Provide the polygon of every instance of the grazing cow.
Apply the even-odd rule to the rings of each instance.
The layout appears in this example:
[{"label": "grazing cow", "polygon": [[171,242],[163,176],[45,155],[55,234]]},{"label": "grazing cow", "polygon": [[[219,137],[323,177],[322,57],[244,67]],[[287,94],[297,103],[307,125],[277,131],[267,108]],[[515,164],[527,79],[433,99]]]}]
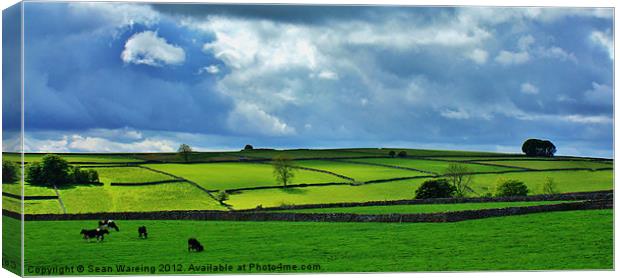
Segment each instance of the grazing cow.
[{"label": "grazing cow", "polygon": [[82,229],[80,233],[81,234],[83,235],[83,239],[88,240],[89,240],[92,238],[96,238],[98,242],[99,241],[103,241],[104,237],[105,234],[109,234],[109,232],[108,230],[100,229],[93,229],[89,230],[85,229]]},{"label": "grazing cow", "polygon": [[99,229],[103,229],[107,230],[111,228],[117,230],[115,231],[119,231],[119,227],[117,226],[113,220],[102,220],[98,222],[99,226]]},{"label": "grazing cow", "polygon": [[138,228],[139,238],[142,238],[147,239],[147,228],[145,226],[141,226]]},{"label": "grazing cow", "polygon": [[188,251],[192,251],[193,250],[197,252],[201,252],[205,249],[204,248],[195,238],[192,238],[188,239]]}]

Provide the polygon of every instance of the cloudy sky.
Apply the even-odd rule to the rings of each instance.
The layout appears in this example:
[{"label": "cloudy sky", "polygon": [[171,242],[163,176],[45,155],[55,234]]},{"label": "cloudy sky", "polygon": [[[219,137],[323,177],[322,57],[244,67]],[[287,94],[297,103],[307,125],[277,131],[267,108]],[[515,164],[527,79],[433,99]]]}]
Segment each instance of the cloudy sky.
[{"label": "cloudy sky", "polygon": [[[27,151],[83,152],[174,151],[181,142],[202,150],[240,149],[245,143],[260,147],[293,148],[328,147],[400,147],[481,150],[519,152],[522,141],[531,137],[553,140],[562,155],[613,156],[613,12],[609,9],[539,8],[314,6],[200,5],[105,3],[25,3],[25,118]],[[3,138],[6,151],[14,142],[8,135]],[[16,110],[5,104],[5,115]],[[19,127],[5,123],[5,131]]]}]

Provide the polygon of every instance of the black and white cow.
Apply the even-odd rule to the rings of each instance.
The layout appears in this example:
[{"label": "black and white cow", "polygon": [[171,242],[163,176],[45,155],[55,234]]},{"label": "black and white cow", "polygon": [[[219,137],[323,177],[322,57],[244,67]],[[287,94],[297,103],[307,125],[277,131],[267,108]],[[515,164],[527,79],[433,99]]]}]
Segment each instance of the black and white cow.
[{"label": "black and white cow", "polygon": [[191,251],[193,250],[197,252],[201,252],[205,249],[204,248],[199,242],[199,241],[194,238],[190,238],[189,240],[188,238],[188,251],[192,252]]},{"label": "black and white cow", "polygon": [[147,239],[147,228],[145,226],[141,226],[138,228],[139,238],[142,238]]},{"label": "black and white cow", "polygon": [[89,240],[96,237],[97,241],[103,241],[104,237],[105,234],[109,234],[109,231],[107,230],[101,229],[97,228],[99,229],[90,229],[92,230],[82,229],[80,233],[81,235],[82,233],[84,241],[85,240]]},{"label": "black and white cow", "polygon": [[112,229],[116,229],[114,230],[119,231],[119,228],[113,220],[102,220],[98,222],[99,228],[99,229],[103,229],[107,230],[111,228]]}]

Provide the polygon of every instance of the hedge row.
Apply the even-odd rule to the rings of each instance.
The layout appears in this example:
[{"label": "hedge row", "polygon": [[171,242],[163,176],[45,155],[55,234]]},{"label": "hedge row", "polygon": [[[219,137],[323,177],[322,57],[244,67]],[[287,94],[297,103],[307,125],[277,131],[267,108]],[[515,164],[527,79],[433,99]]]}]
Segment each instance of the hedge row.
[{"label": "hedge row", "polygon": [[324,208],[347,207],[379,206],[400,205],[433,204],[475,203],[494,202],[512,202],[535,201],[567,201],[590,200],[602,200],[613,199],[613,190],[606,190],[604,191],[583,192],[573,193],[566,193],[542,195],[519,196],[507,197],[482,197],[460,198],[445,198],[423,199],[413,199],[382,201],[354,202],[317,204],[292,205],[255,209],[237,210],[240,211],[263,211],[284,210],[305,209]]},{"label": "hedge row", "polygon": [[173,183],[186,182],[186,180],[178,179],[173,179],[169,180],[165,180],[149,182],[113,182],[109,184],[112,186],[133,186],[150,185],[154,185],[168,183]]},{"label": "hedge row", "polygon": [[[54,195],[55,196],[24,196],[24,200],[41,200],[58,199],[58,196]],[[13,194],[6,192],[2,192],[2,195],[8,197],[20,200],[22,199],[22,196]]]},{"label": "hedge row", "polygon": [[[315,214],[305,213],[233,212],[211,211],[178,211],[144,212],[95,213],[81,214],[24,214],[24,219],[28,221],[86,220],[114,219],[119,220],[201,220],[224,221],[280,221],[303,222],[390,222],[394,223],[411,222],[454,222],[466,220],[544,212],[599,209],[613,208],[613,200],[596,200],[588,201],[524,207],[516,207],[437,213],[405,214],[384,214],[374,215],[343,213],[319,213]],[[3,209],[3,215],[20,219],[20,214]]]}]

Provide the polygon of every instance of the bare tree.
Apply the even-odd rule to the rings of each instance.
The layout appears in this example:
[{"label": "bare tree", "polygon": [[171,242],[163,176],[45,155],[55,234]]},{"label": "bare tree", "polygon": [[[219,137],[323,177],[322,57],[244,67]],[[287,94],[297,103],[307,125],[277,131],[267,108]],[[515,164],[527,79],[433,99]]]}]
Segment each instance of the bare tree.
[{"label": "bare tree", "polygon": [[470,173],[469,168],[465,165],[456,163],[449,164],[444,173],[446,178],[451,185],[455,187],[455,197],[463,197],[470,193],[475,193],[473,189],[470,186],[473,180],[473,177]]},{"label": "bare tree", "polygon": [[192,151],[193,151],[191,147],[189,145],[185,144],[181,144],[179,148],[178,147],[178,152],[183,158],[185,163],[189,161],[189,157]]},{"label": "bare tree", "polygon": [[285,187],[290,184],[295,174],[295,169],[292,164],[292,160],[290,158],[283,156],[278,156],[273,159],[272,163],[273,165],[273,174],[277,182]]}]

